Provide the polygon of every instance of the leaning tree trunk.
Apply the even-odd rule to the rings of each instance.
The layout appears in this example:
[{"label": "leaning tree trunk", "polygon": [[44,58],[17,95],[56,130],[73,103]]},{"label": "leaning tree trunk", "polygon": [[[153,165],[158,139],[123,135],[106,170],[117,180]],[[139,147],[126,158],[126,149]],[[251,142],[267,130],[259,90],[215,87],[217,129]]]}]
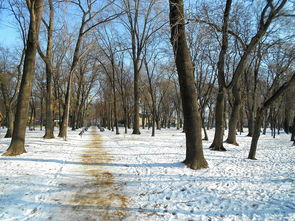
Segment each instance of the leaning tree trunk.
[{"label": "leaning tree trunk", "polygon": [[13,133],[11,142],[9,147],[3,155],[8,156],[12,156],[21,154],[26,152],[24,145],[25,143],[25,136],[27,120],[28,117],[29,105],[31,94],[33,79],[35,72],[35,64],[37,45],[40,23],[42,15],[43,5],[43,0],[39,0],[35,1],[31,0],[27,0],[27,4],[30,14],[30,23],[28,32],[27,45],[23,69],[23,74],[21,82],[20,89],[18,96],[14,125]]},{"label": "leaning tree trunk", "polygon": [[238,147],[238,144],[236,140],[237,126],[239,118],[241,101],[240,88],[239,81],[234,85],[232,91],[234,98],[234,102],[232,110],[230,119],[229,124],[228,138],[227,138],[226,142],[230,144],[237,145]]},{"label": "leaning tree trunk", "polygon": [[74,71],[78,63],[80,56],[80,48],[83,37],[84,33],[85,35],[84,28],[86,24],[85,21],[85,17],[83,16],[82,22],[80,27],[79,32],[78,38],[76,43],[70,70],[67,83],[67,88],[65,98],[65,103],[63,112],[62,121],[59,132],[58,137],[63,137],[66,141],[67,137],[67,130],[69,119],[70,106],[71,100],[71,96],[72,82]]},{"label": "leaning tree trunk", "polygon": [[194,83],[194,79],[193,66],[186,40],[185,28],[184,21],[184,6],[183,0],[169,0],[170,12],[171,41],[173,47],[175,59],[178,75],[182,100],[182,105],[184,114],[184,118],[186,130],[186,158],[184,161],[185,164],[192,169],[196,169],[207,168],[208,164],[204,157],[202,144],[201,123],[201,119],[198,102],[195,84]]},{"label": "leaning tree trunk", "polygon": [[256,151],[259,137],[260,137],[260,133],[262,121],[262,109],[257,109],[256,116],[253,129],[252,139],[251,143],[250,150],[248,157],[250,159],[256,160],[255,155],[256,155]]},{"label": "leaning tree trunk", "polygon": [[259,140],[261,126],[262,120],[262,115],[265,110],[276,100],[291,86],[295,84],[295,73],[294,71],[290,80],[285,82],[285,83],[274,92],[273,92],[272,96],[264,102],[263,103],[260,108],[257,108],[255,121],[254,126],[254,130],[252,138],[251,145],[249,153],[248,158],[251,159],[255,160],[256,158],[255,157],[257,148],[258,138]]}]

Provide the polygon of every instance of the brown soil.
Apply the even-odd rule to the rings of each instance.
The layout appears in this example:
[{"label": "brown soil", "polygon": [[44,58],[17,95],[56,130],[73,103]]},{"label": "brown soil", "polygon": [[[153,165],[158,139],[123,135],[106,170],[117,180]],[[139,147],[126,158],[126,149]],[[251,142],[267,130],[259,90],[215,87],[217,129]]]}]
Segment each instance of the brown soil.
[{"label": "brown soil", "polygon": [[127,198],[122,193],[122,186],[116,183],[110,169],[107,165],[113,161],[113,158],[104,150],[101,139],[96,130],[91,130],[92,135],[92,139],[85,153],[82,157],[82,161],[85,168],[86,172],[91,178],[80,188],[75,197],[72,203],[75,207],[75,211],[78,216],[79,211],[83,210],[83,212],[88,211],[90,217],[100,220],[122,220],[126,215]]}]

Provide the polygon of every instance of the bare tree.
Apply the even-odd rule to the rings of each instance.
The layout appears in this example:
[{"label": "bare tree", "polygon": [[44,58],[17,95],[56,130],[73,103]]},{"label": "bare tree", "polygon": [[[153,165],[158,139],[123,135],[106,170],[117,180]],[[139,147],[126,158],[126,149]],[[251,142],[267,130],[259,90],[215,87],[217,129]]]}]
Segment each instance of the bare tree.
[{"label": "bare tree", "polygon": [[23,73],[19,92],[15,117],[13,133],[12,139],[9,147],[3,155],[7,156],[18,155],[26,152],[24,145],[25,141],[25,135],[29,104],[30,99],[31,95],[32,83],[34,75],[35,67],[35,62],[37,46],[38,37],[42,15],[43,5],[43,0],[28,0],[26,1],[30,16],[30,27],[29,25],[27,44],[24,62]]},{"label": "bare tree", "polygon": [[201,119],[194,80],[193,66],[186,40],[185,28],[184,11],[184,4],[183,0],[169,0],[170,12],[171,42],[173,47],[175,59],[179,80],[184,118],[186,137],[186,158],[184,162],[186,165],[193,169],[207,168],[208,166],[207,162],[204,157],[202,145],[201,128]]},{"label": "bare tree", "polygon": [[38,43],[38,50],[39,54],[44,62],[45,62],[46,68],[46,118],[45,131],[45,135],[43,136],[45,139],[49,139],[54,138],[54,129],[53,114],[52,93],[52,86],[53,80],[52,82],[53,68],[52,62],[53,60],[53,56],[52,52],[53,48],[53,36],[54,14],[54,9],[53,2],[52,0],[48,0],[49,10],[49,20],[47,23],[44,18],[42,20],[46,28],[47,32],[47,43],[46,54],[43,53]]}]

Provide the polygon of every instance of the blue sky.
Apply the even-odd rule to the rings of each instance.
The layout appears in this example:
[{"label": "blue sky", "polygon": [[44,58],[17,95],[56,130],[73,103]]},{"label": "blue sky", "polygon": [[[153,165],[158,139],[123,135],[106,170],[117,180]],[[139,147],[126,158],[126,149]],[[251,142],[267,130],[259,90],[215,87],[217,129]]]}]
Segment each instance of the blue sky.
[{"label": "blue sky", "polygon": [[0,17],[0,45],[6,47],[12,47],[17,45],[20,44],[19,35],[18,31],[13,23],[13,19],[11,15],[10,16],[8,12],[2,11]]}]

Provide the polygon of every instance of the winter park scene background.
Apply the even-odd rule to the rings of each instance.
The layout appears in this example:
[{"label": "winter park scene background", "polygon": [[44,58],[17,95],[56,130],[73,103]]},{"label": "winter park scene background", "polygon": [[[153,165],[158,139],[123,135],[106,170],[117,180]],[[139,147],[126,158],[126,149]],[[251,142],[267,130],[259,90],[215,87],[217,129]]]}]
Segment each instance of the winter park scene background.
[{"label": "winter park scene background", "polygon": [[19,220],[67,220],[205,220],[295,220],[295,18],[295,2],[287,0],[222,1],[200,0],[63,0],[0,0],[0,220],[10,221]]}]

